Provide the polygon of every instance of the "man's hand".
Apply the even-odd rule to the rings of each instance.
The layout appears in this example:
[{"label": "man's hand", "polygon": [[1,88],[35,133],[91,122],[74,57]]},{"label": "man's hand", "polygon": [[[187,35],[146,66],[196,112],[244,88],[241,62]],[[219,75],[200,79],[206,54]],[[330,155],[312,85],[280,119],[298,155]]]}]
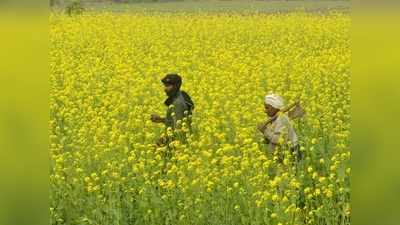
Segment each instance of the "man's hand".
[{"label": "man's hand", "polygon": [[164,137],[160,137],[157,141],[156,144],[158,147],[162,147],[166,145],[167,141],[168,140]]},{"label": "man's hand", "polygon": [[159,116],[160,115],[152,114],[151,117],[151,121],[155,123],[162,123],[166,120],[165,119]]},{"label": "man's hand", "polygon": [[265,128],[265,124],[263,123],[261,123],[257,125],[257,129],[262,133],[264,132]]}]

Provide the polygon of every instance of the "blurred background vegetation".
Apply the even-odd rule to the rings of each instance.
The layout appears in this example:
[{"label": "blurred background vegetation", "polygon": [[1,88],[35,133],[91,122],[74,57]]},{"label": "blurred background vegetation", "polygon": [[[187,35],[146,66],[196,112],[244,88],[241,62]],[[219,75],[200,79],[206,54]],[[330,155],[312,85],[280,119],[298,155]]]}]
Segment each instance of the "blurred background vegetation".
[{"label": "blurred background vegetation", "polygon": [[296,10],[313,11],[328,11],[332,10],[349,11],[350,5],[350,0],[50,0],[50,4],[54,10],[62,9],[67,11],[71,8],[76,9],[80,12],[84,10],[80,9],[91,10],[103,10],[117,12],[136,11],[140,10],[153,11],[236,11],[254,11],[271,13],[278,12],[283,12]]}]

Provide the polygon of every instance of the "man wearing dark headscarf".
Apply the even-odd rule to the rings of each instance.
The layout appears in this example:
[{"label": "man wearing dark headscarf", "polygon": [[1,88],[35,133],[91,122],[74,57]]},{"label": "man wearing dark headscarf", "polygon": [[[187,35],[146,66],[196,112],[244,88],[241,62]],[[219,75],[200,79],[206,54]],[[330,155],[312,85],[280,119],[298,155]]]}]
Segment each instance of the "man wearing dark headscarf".
[{"label": "man wearing dark headscarf", "polygon": [[173,130],[180,127],[177,126],[185,121],[188,128],[190,129],[190,117],[194,108],[194,104],[189,95],[185,92],[180,90],[182,82],[182,78],[177,74],[168,74],[161,80],[164,85],[164,90],[168,97],[164,102],[167,107],[167,109],[165,118],[155,114],[152,114],[151,117],[152,122],[159,123],[164,123],[167,129],[169,126]]}]

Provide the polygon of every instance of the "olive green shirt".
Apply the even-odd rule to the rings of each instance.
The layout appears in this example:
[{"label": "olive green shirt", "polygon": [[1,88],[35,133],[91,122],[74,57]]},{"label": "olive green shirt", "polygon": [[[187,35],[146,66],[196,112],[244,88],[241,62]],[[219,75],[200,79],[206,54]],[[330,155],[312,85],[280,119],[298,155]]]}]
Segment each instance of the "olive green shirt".
[{"label": "olive green shirt", "polygon": [[184,98],[181,93],[182,92],[178,92],[176,96],[174,98],[172,102],[168,107],[167,112],[166,110],[165,124],[167,128],[170,127],[175,130],[177,123],[177,121],[182,120],[185,116],[185,111],[189,112],[189,108],[186,103]]}]

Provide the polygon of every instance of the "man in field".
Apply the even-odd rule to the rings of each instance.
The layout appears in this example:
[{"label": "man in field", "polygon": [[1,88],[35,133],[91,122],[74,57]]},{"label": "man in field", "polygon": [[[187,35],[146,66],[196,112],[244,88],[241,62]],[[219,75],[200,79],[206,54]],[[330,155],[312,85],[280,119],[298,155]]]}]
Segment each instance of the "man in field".
[{"label": "man in field", "polygon": [[289,117],[282,112],[284,108],[284,101],[282,97],[274,94],[270,94],[265,97],[264,102],[265,112],[268,116],[270,118],[271,122],[267,124],[263,123],[258,125],[258,129],[263,135],[265,140],[269,147],[269,153],[273,154],[278,147],[286,147],[290,149],[295,158],[299,159],[303,158],[299,150],[298,139],[295,131],[289,120]]},{"label": "man in field", "polygon": [[[167,107],[166,116],[164,117],[154,114],[151,115],[152,122],[157,123],[161,123],[165,124],[166,128],[171,128],[172,131],[183,127],[184,122],[189,130],[191,129],[191,115],[194,108],[194,104],[189,95],[185,92],[180,90],[182,83],[182,78],[177,74],[168,74],[161,80],[164,85],[165,92],[168,97],[164,103]],[[156,143],[160,146],[167,144],[168,140],[162,138]]]}]

